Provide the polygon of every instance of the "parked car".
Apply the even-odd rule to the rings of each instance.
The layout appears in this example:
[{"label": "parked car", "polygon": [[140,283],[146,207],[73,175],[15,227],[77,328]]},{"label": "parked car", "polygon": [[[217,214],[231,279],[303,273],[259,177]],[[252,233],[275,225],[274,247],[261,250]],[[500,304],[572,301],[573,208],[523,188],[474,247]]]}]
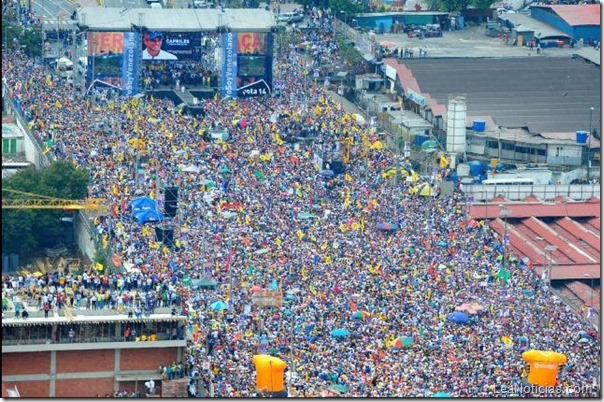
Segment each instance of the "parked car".
[{"label": "parked car", "polygon": [[279,22],[292,23],[300,22],[304,19],[303,15],[297,12],[284,12],[286,13],[282,13],[278,16],[278,20]]},{"label": "parked car", "polygon": [[48,257],[58,257],[67,255],[69,251],[66,246],[62,243],[59,243],[54,246],[49,248],[45,248],[45,252]]}]

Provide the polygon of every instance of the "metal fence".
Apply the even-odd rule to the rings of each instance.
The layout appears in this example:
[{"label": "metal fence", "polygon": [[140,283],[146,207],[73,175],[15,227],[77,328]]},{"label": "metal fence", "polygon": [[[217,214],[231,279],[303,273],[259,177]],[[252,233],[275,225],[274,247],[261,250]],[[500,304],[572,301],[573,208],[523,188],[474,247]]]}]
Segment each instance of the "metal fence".
[{"label": "metal fence", "polygon": [[498,196],[514,201],[519,201],[531,196],[544,200],[551,199],[561,196],[570,198],[577,201],[586,200],[593,197],[600,198],[600,185],[508,185],[494,185],[472,184],[463,186],[463,192],[469,196],[472,196],[475,201],[486,201]]},{"label": "metal fence", "polygon": [[16,107],[12,98],[8,97],[9,91],[7,82],[3,78],[3,101],[8,114],[15,118],[17,124],[25,134],[28,141],[32,143],[35,150],[35,160],[31,161],[35,164],[36,168],[40,168],[48,166],[54,159],[54,155],[50,152],[44,154],[45,144],[31,132],[26,121]]}]

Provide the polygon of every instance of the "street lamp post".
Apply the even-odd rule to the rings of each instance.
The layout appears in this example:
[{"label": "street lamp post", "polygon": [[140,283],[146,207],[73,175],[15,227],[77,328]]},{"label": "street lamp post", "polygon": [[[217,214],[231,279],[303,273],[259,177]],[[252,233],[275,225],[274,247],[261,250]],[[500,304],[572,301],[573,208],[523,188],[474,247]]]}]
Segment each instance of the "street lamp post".
[{"label": "street lamp post", "polygon": [[593,310],[594,306],[593,304],[594,292],[594,279],[593,275],[592,275],[588,273],[584,274],[585,279],[586,278],[590,278],[590,306]]},{"label": "street lamp post", "polygon": [[591,158],[591,148],[592,126],[592,118],[594,109],[593,105],[590,109],[589,127],[587,153],[587,181],[589,182],[591,178],[591,163],[592,165]]},{"label": "street lamp post", "polygon": [[503,243],[502,241],[503,247],[503,258],[502,263],[504,270],[505,268],[505,263],[507,248],[507,217],[511,215],[512,211],[504,207],[506,206],[502,204],[498,206],[501,208],[500,214],[504,219],[504,226]]},{"label": "street lamp post", "polygon": [[552,271],[553,265],[552,254],[557,248],[556,246],[552,245],[548,245],[544,248],[548,255],[547,263],[548,269],[548,279],[550,290],[553,288],[551,278],[552,280]]}]

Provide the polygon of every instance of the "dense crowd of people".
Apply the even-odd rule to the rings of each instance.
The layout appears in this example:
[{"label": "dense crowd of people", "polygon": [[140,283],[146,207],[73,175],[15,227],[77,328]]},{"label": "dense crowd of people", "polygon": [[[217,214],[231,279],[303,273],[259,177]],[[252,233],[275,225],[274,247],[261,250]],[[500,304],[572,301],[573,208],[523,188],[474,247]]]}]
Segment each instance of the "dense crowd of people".
[{"label": "dense crowd of people", "polygon": [[[61,156],[90,171],[89,197],[106,197],[111,213],[94,221],[99,240],[129,272],[105,274],[92,268],[82,275],[4,276],[3,294],[23,289],[42,304],[66,302],[83,308],[129,309],[149,294],[161,306],[176,306],[189,317],[189,342],[184,371],[196,371],[206,384],[213,383],[216,397],[256,396],[252,356],[270,352],[288,362],[287,380],[290,396],[317,396],[333,383],[346,387],[348,396],[381,397],[428,396],[442,391],[454,396],[542,396],[539,390],[504,394],[502,389],[527,382],[522,352],[529,349],[553,350],[567,355],[568,361],[560,370],[559,381],[566,391],[557,396],[599,396],[599,335],[555,296],[529,266],[511,256],[501,260],[502,241],[487,227],[472,225],[463,193],[433,197],[409,194],[412,183],[385,178],[383,174],[395,164],[394,154],[373,145],[370,132],[328,97],[320,82],[312,82],[312,72],[337,53],[329,13],[321,11],[315,18],[320,30],[308,34],[295,30],[285,34],[283,51],[276,54],[275,79],[285,83],[280,96],[257,99],[204,99],[204,118],[171,111],[170,101],[159,99],[113,99],[101,107],[84,96],[76,96],[65,82],[48,82],[45,69],[17,51],[3,56],[3,72],[11,89],[19,82],[22,89],[14,93],[37,136],[45,139],[53,126],[53,146],[62,148]],[[152,225],[140,225],[132,217],[129,202],[145,195],[162,203],[162,186],[179,188],[178,214],[171,221],[176,227],[173,246],[158,243]],[[312,159],[319,147],[339,150],[341,138],[355,138],[345,174],[325,175]],[[259,307],[252,303],[253,287],[282,290],[284,307]],[[465,325],[447,319],[462,303],[476,303],[482,307]],[[304,127],[321,141],[283,142],[283,136],[294,127]],[[229,140],[212,140],[202,134],[219,126],[229,129]],[[195,289],[184,284],[187,279],[210,279],[218,284],[213,288]],[[298,43],[307,42],[311,57],[298,51]],[[406,336],[411,342],[400,348],[393,341]],[[97,131],[99,117],[113,129]],[[210,306],[220,300],[228,306],[223,311]],[[332,336],[335,329],[346,329],[349,335]],[[145,174],[136,173],[137,160]]]}]

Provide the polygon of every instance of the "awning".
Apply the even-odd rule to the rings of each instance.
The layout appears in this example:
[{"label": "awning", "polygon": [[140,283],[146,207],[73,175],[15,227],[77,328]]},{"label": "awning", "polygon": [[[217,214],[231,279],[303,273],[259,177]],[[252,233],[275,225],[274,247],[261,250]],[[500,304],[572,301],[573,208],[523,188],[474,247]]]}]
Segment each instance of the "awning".
[{"label": "awning", "polygon": [[370,62],[376,59],[375,58],[373,55],[372,55],[368,53],[364,53],[363,55],[362,53],[362,57],[367,61],[371,61]]}]

